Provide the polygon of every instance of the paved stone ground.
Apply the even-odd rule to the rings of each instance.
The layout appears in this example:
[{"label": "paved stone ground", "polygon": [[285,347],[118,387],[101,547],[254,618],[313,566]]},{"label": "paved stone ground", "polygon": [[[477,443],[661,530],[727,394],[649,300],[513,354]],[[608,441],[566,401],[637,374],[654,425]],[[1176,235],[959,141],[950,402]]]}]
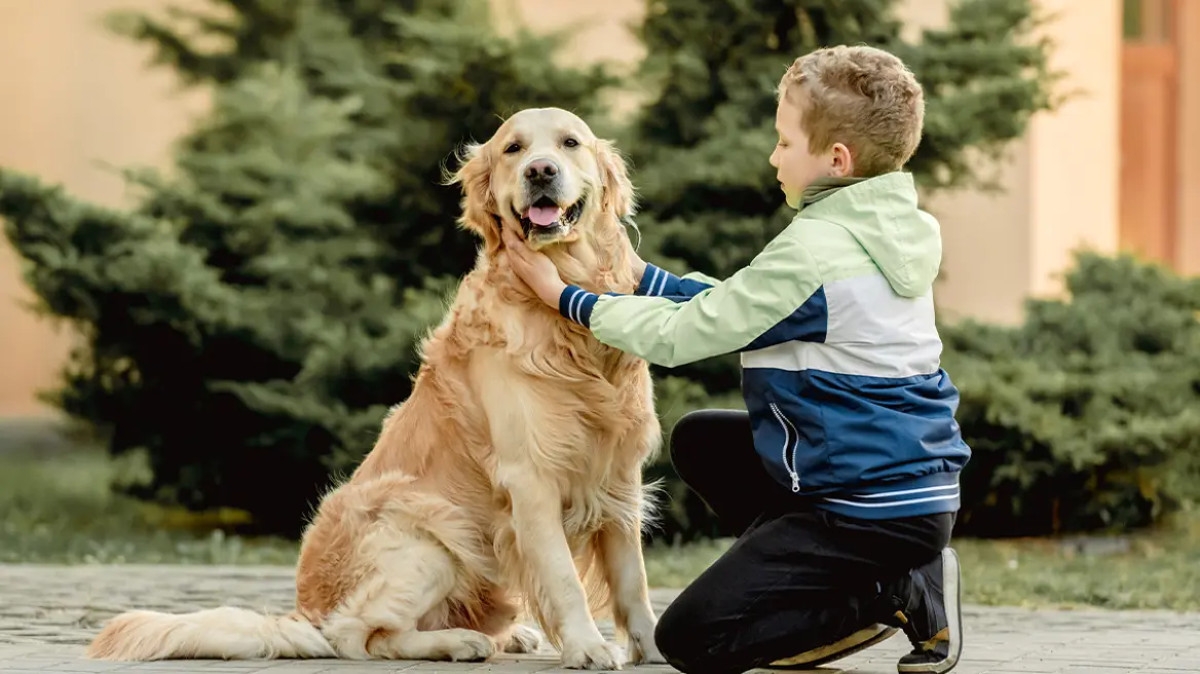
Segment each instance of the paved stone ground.
[{"label": "paved stone ground", "polygon": [[[218,674],[311,674],[341,672],[500,672],[511,674],[560,671],[553,653],[530,656],[505,656],[489,663],[459,664],[416,662],[275,661],[269,662],[177,661],[133,664],[88,661],[80,658],[84,646],[106,618],[128,607],[186,611],[228,604],[273,611],[287,611],[294,601],[291,569],[275,567],[116,566],[70,567],[0,565],[0,673],[105,672],[160,674],[195,672]],[[1176,674],[1200,672],[1200,613],[1068,611],[1034,611],[970,607],[965,611],[966,645],[957,674],[1128,674]],[[893,674],[896,660],[907,648],[902,635],[823,670],[828,673]],[[673,597],[671,591],[655,591],[654,600],[660,610]],[[666,674],[675,670],[662,666],[637,668],[641,671]]]}]

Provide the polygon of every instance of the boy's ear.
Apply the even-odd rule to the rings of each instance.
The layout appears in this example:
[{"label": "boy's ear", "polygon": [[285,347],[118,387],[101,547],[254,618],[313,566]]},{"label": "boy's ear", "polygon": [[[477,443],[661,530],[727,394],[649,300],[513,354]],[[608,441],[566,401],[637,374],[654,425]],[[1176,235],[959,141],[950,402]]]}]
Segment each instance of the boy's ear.
[{"label": "boy's ear", "polygon": [[849,147],[842,143],[834,143],[831,149],[831,171],[834,177],[849,177],[854,176],[854,160],[853,155]]}]

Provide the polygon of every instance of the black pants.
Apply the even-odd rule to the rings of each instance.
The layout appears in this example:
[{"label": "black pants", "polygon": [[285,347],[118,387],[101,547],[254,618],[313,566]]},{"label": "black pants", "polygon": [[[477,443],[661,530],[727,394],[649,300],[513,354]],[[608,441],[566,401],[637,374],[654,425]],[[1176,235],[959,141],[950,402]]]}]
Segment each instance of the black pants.
[{"label": "black pants", "polygon": [[734,545],[683,592],[661,615],[655,635],[657,646],[672,666],[688,674],[734,674],[831,643],[879,620],[884,614],[880,588],[907,587],[908,571],[933,560],[948,543],[955,516],[948,514],[876,521],[845,517],[814,508],[771,479],[753,448],[748,414],[739,410],[707,410],[686,414],[673,429],[670,451],[677,474],[712,509],[725,528],[740,534]]}]

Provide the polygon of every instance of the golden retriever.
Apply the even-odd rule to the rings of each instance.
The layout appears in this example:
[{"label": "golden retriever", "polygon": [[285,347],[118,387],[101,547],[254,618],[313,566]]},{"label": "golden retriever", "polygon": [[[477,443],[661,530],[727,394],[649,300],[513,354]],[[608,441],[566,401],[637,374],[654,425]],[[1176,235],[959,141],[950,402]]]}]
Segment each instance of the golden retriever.
[{"label": "golden retriever", "polygon": [[[623,221],[634,211],[634,194],[621,156],[576,115],[557,108],[538,108],[512,114],[486,143],[468,145],[465,160],[449,181],[463,185],[461,224],[483,238],[474,269],[463,279],[445,319],[422,343],[422,362],[411,396],[387,415],[375,446],[348,480],[327,493],[305,531],[296,571],[296,609],[288,615],[269,616],[227,606],[180,615],[129,611],[110,620],[86,650],[89,657],[111,659],[316,657],[481,660],[500,650],[525,653],[540,646],[541,634],[517,622],[524,607],[559,651],[565,668],[619,669],[624,662],[663,662],[652,638],[656,619],[649,601],[640,537],[650,498],[641,478],[642,465],[659,451],[660,427],[653,405],[651,379],[647,362],[598,343],[589,332],[542,304],[510,270],[499,228],[515,228],[527,245],[541,249],[555,262],[564,280],[598,292],[632,293],[631,249]],[[605,607],[627,639],[628,651],[603,639],[594,618]]]}]

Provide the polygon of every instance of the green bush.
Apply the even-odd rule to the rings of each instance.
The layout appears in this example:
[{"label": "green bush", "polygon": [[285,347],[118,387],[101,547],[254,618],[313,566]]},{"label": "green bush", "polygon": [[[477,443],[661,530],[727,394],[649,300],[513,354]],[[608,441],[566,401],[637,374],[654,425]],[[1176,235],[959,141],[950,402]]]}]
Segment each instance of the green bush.
[{"label": "green bush", "polygon": [[1077,256],[1077,266],[1066,276],[1067,299],[1029,301],[1025,323],[1015,328],[990,327],[969,322],[941,328],[946,347],[944,363],[963,394],[958,419],[975,454],[963,476],[964,503],[959,522],[960,533],[992,536],[1041,534],[1147,526],[1200,497],[1200,279],[1181,278],[1159,266],[1142,263],[1129,256],[1107,257],[1089,253]]}]

